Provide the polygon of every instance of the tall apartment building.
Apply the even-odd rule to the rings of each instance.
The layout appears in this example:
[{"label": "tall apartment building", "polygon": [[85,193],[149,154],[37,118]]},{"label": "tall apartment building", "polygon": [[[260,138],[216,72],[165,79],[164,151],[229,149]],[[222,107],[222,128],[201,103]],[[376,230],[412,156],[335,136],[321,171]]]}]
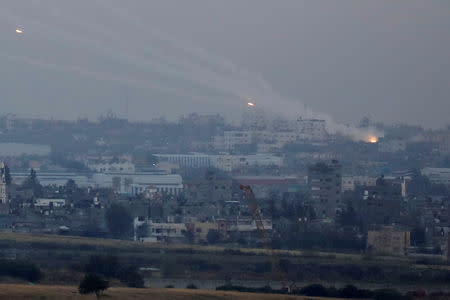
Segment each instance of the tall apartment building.
[{"label": "tall apartment building", "polygon": [[341,197],[342,175],[342,167],[337,160],[332,160],[330,163],[320,162],[308,167],[308,185],[311,191],[312,205],[318,218],[326,218],[335,219],[336,209],[339,203]]},{"label": "tall apartment building", "polygon": [[5,204],[7,203],[7,192],[6,187],[7,189],[6,178],[6,167],[4,163],[2,162],[0,166],[0,203]]},{"label": "tall apartment building", "polygon": [[296,122],[296,126],[295,126],[298,138],[302,140],[322,141],[326,139],[328,135],[325,126],[326,125],[325,120],[313,119],[304,119],[300,117]]}]

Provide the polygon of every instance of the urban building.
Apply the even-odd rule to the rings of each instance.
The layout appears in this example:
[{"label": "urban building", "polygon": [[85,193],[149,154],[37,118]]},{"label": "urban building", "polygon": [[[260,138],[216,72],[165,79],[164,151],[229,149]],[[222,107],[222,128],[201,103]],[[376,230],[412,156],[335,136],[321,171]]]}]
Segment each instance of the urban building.
[{"label": "urban building", "polygon": [[56,208],[65,206],[66,200],[64,199],[53,199],[41,198],[37,198],[34,203],[35,207],[48,207],[52,206]]},{"label": "urban building", "polygon": [[182,177],[177,174],[165,174],[143,173],[97,173],[92,176],[92,182],[95,187],[106,188],[113,188],[114,191],[121,194],[130,195],[142,192],[148,188],[154,188],[159,193],[166,193],[176,195],[178,195],[183,189]]},{"label": "urban building", "polygon": [[242,130],[240,131],[224,131],[223,135],[215,136],[214,138],[213,145],[216,150],[234,151],[237,145],[249,145],[253,143],[253,131],[248,131]]},{"label": "urban building", "polygon": [[335,219],[336,209],[339,204],[341,198],[342,176],[342,167],[337,160],[332,160],[330,163],[320,162],[308,167],[308,184],[311,194],[312,205],[315,211],[317,218],[324,218]]},{"label": "urban building", "polygon": [[90,163],[86,166],[93,171],[101,173],[106,172],[133,173],[137,170],[135,170],[135,166],[133,163],[124,161],[126,162],[103,163]]},{"label": "urban building", "polygon": [[5,204],[8,202],[7,191],[6,172],[6,165],[2,162],[0,166],[0,202],[1,204]]},{"label": "urban building", "polygon": [[421,170],[422,175],[427,176],[431,182],[435,184],[439,184],[450,185],[450,168],[425,168]]},{"label": "urban building", "polygon": [[328,134],[326,130],[326,126],[325,120],[315,119],[304,119],[300,117],[297,120],[295,128],[297,135],[299,140],[318,141],[322,141],[328,139]]},{"label": "urban building", "polygon": [[299,178],[292,176],[234,176],[233,180],[239,185],[251,186],[253,192],[257,198],[263,198],[269,196],[270,192],[274,192],[283,193],[294,191],[304,190],[305,186]]},{"label": "urban building", "polygon": [[351,176],[343,176],[342,179],[342,192],[351,191],[353,191],[355,189],[355,185],[354,178]]},{"label": "urban building", "polygon": [[356,194],[360,194],[361,198],[360,202],[354,203],[358,210],[360,210],[364,224],[368,227],[375,224],[383,225],[387,225],[400,222],[403,201],[402,192],[402,187],[401,183],[385,180],[383,176],[377,179],[376,185],[372,187],[368,186],[361,186],[357,187]]},{"label": "urban building", "polygon": [[388,255],[401,256],[405,255],[407,249],[410,245],[410,232],[406,231],[396,230],[391,226],[386,226],[376,230],[368,231],[367,237],[367,241],[366,250],[371,253]]},{"label": "urban building", "polygon": [[191,154],[154,154],[160,161],[166,161],[171,163],[176,164],[180,167],[187,168],[207,168],[212,166],[211,156],[207,154],[197,153]]},{"label": "urban building", "polygon": [[378,146],[378,151],[384,153],[392,153],[404,151],[406,150],[406,142],[403,140],[396,139],[390,140],[385,140],[383,139],[379,141]]},{"label": "urban building", "polygon": [[180,241],[185,239],[185,235],[187,230],[185,223],[156,223],[149,220],[147,223],[148,229],[148,233],[149,241],[167,242]]},{"label": "urban building", "polygon": [[211,156],[213,166],[221,170],[230,172],[235,169],[246,167],[261,167],[276,166],[281,167],[283,164],[283,158],[279,156],[276,156],[268,154],[255,154],[251,155],[219,155]]}]

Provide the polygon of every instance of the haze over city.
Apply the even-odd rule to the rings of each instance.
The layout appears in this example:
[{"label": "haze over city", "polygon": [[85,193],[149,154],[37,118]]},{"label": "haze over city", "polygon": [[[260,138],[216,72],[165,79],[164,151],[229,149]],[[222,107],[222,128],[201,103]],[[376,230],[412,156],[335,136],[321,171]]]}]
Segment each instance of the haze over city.
[{"label": "haze over city", "polygon": [[0,12],[0,299],[111,299],[298,300],[313,299],[450,300],[450,2],[438,0],[361,1],[283,0],[131,0],[44,0],[4,0]]},{"label": "haze over city", "polygon": [[[291,1],[276,2],[266,1],[213,2],[209,1],[135,1],[125,4],[120,1],[79,1],[70,3],[51,0],[44,3],[33,1],[7,1],[3,4],[0,21],[1,62],[0,81],[2,110],[25,116],[72,119],[87,117],[94,119],[109,110],[131,120],[146,120],[162,116],[172,120],[187,112],[221,112],[233,120],[245,107],[245,97],[252,97],[269,110],[295,112],[311,111],[331,116],[339,123],[348,124],[358,122],[363,115],[378,121],[393,123],[402,122],[436,128],[446,126],[448,121],[450,67],[448,57],[450,50],[448,3],[444,1],[378,1],[374,2],[342,1],[338,3]],[[19,37],[14,29],[24,30]]]}]

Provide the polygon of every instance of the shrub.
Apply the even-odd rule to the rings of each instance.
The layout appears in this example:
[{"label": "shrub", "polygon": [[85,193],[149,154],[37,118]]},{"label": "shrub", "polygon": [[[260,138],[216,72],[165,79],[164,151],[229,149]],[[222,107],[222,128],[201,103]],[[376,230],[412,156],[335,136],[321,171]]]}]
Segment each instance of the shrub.
[{"label": "shrub", "polygon": [[31,282],[35,282],[40,280],[42,276],[41,270],[33,263],[25,261],[18,261],[0,260],[0,275],[10,276],[12,277],[19,278],[27,280]]},{"label": "shrub", "polygon": [[328,297],[329,295],[328,289],[322,285],[320,284],[311,284],[313,285],[309,285],[300,289],[300,294],[308,296],[324,297]]},{"label": "shrub", "polygon": [[197,286],[192,283],[189,284],[185,287],[188,289],[197,289]]},{"label": "shrub", "polygon": [[97,300],[102,295],[103,291],[107,289],[109,287],[109,283],[97,275],[93,274],[86,274],[84,278],[81,282],[78,289],[80,294],[86,294],[95,293],[97,297]]}]

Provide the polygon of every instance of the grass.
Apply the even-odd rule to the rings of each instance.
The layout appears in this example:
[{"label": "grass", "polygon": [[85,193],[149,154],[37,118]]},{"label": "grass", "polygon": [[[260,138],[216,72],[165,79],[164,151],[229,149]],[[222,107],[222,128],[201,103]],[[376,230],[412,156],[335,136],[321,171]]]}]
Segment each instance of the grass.
[{"label": "grass", "polygon": [[[144,299],[167,300],[227,300],[229,299],[240,300],[300,300],[313,299],[318,300],[327,298],[316,298],[297,296],[267,294],[245,293],[232,292],[212,291],[177,289],[141,289],[123,288],[115,287],[107,290],[101,299],[132,299],[137,300]],[[77,291],[76,287],[70,286],[57,286],[35,285],[36,286],[13,284],[0,284],[0,299],[35,299],[39,300],[74,299],[96,299],[95,295],[80,295]]]},{"label": "grass", "polygon": [[[82,246],[96,248],[110,248],[120,250],[155,250],[159,249],[166,250],[194,251],[200,253],[223,253],[224,251],[232,249],[243,254],[266,255],[271,255],[271,250],[256,248],[234,248],[214,246],[189,245],[183,244],[142,243],[122,240],[108,239],[90,238],[75,236],[65,236],[57,235],[14,233],[7,232],[0,232],[0,242],[11,242],[11,246],[15,243],[30,243],[51,244],[63,247],[71,247]],[[302,257],[309,258],[330,259],[334,259],[352,261],[361,261],[364,256],[357,254],[351,254],[328,252],[313,251],[309,250],[305,251],[295,250],[272,250],[277,256]],[[392,259],[389,257],[382,257],[383,260],[387,260]],[[396,261],[405,259],[395,257]]]}]

